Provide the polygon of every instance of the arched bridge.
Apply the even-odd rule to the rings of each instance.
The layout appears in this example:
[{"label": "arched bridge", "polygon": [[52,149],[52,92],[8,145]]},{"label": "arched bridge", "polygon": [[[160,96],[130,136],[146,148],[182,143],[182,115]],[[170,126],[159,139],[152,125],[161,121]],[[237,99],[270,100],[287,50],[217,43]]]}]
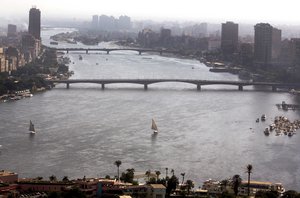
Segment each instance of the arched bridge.
[{"label": "arched bridge", "polygon": [[65,83],[67,88],[69,88],[70,84],[77,83],[95,83],[100,84],[102,85],[102,89],[104,89],[106,84],[113,84],[128,83],[139,84],[144,85],[144,89],[146,90],[150,84],[165,82],[176,82],[187,83],[196,85],[197,89],[197,90],[201,90],[201,86],[206,85],[230,85],[237,86],[238,90],[242,91],[244,86],[258,85],[263,86],[268,86],[272,88],[272,91],[276,91],[278,87],[279,88],[294,89],[298,89],[300,88],[300,84],[284,83],[261,82],[239,81],[234,81],[212,80],[204,80],[182,79],[69,79],[67,80],[49,80],[49,82],[56,83]]},{"label": "arched bridge", "polygon": [[158,49],[154,49],[136,48],[50,48],[48,49],[52,49],[60,51],[65,51],[68,53],[71,51],[82,51],[86,53],[87,55],[89,52],[90,51],[103,51],[107,53],[108,54],[112,51],[137,51],[139,54],[140,55],[145,52],[156,52],[160,54],[161,55],[164,53],[178,53],[179,51],[174,50]]}]

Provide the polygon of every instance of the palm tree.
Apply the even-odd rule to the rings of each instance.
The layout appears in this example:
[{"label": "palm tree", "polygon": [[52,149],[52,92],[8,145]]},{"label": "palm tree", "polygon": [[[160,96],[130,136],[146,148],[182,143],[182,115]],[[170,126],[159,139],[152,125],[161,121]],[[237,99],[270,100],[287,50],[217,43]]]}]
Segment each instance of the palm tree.
[{"label": "palm tree", "polygon": [[145,175],[147,175],[148,179],[148,183],[150,180],[151,170],[150,169],[146,171]]},{"label": "palm tree", "polygon": [[232,180],[233,189],[236,197],[238,194],[238,189],[242,181],[241,177],[239,176],[241,175],[234,175],[232,179]]},{"label": "palm tree", "polygon": [[182,179],[182,183],[183,185],[185,174],[186,173],[181,173]]},{"label": "palm tree", "polygon": [[168,168],[167,167],[165,168],[166,172],[166,180],[168,176]]},{"label": "palm tree", "polygon": [[117,166],[118,171],[117,175],[118,173],[118,181],[120,181],[119,172],[119,168],[122,163],[120,160],[118,160],[113,163]]},{"label": "palm tree", "polygon": [[159,175],[162,173],[159,171],[155,171],[155,173],[157,177],[157,182],[159,179]]},{"label": "palm tree", "polygon": [[247,165],[248,180],[248,198],[250,194],[250,176],[252,172],[253,168],[254,167],[250,164]]},{"label": "palm tree", "polygon": [[175,171],[173,170],[175,169],[171,169],[172,176],[174,176]]}]

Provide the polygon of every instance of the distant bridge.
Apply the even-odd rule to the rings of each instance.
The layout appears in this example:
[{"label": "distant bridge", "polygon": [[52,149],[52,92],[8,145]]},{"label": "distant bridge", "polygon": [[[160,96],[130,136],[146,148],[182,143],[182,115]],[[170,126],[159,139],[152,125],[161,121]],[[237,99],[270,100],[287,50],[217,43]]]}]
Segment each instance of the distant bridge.
[{"label": "distant bridge", "polygon": [[160,54],[161,55],[164,53],[178,53],[179,51],[174,50],[158,49],[154,49],[136,48],[49,48],[52,49],[60,51],[65,51],[68,53],[71,51],[84,51],[87,55],[89,52],[90,51],[103,51],[107,53],[108,54],[112,51],[137,51],[139,54],[140,55],[145,52],[156,52]]},{"label": "distant bridge", "polygon": [[261,82],[239,81],[234,81],[212,80],[203,80],[181,79],[69,79],[67,80],[49,80],[49,82],[56,83],[65,83],[67,88],[69,88],[70,84],[77,83],[92,83],[101,84],[102,88],[103,89],[104,89],[106,84],[114,84],[127,83],[138,84],[143,85],[145,90],[149,89],[148,88],[148,85],[156,83],[169,82],[174,82],[187,83],[196,85],[197,89],[197,90],[201,90],[201,86],[208,85],[230,85],[237,86],[238,90],[242,91],[244,86],[249,86],[253,85],[262,86],[268,86],[272,88],[272,91],[276,91],[279,88],[294,89],[298,89],[300,88],[300,84],[284,83]]}]

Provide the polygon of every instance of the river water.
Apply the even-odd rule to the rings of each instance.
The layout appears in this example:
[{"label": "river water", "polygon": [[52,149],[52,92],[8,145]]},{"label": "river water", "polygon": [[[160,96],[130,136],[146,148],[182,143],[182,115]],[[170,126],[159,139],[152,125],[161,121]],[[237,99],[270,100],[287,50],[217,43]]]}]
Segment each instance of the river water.
[{"label": "river water", "polygon": [[[291,137],[277,136],[272,132],[267,138],[263,133],[264,128],[271,123],[275,116],[282,115],[287,116],[290,120],[299,119],[299,111],[286,111],[278,110],[275,104],[284,101],[288,103],[299,104],[299,97],[283,92],[272,92],[269,88],[247,87],[242,92],[235,86],[216,85],[212,86],[203,86],[201,91],[197,91],[195,85],[180,83],[157,83],[149,86],[146,92],[141,85],[123,84],[107,85],[103,91],[100,84],[71,84],[69,90],[63,85],[58,85],[50,91],[36,94],[31,98],[0,104],[0,143],[2,147],[0,155],[0,168],[17,172],[22,177],[33,177],[42,176],[47,178],[53,174],[60,178],[66,175],[71,178],[116,175],[117,169],[113,162],[122,160],[121,171],[132,168],[139,172],[160,170],[165,176],[165,167],[175,170],[175,174],[186,173],[185,178],[193,180],[196,188],[209,178],[224,179],[239,173],[244,180],[247,180],[246,164],[253,164],[253,180],[280,182],[288,189],[300,190],[300,134]],[[133,51],[116,51],[109,54],[93,52],[89,54],[81,53],[83,60],[77,59],[80,53],[73,52],[66,55],[71,59],[70,69],[75,72],[71,79],[122,78],[181,78],[204,79],[238,80],[236,75],[209,72],[208,68],[196,60],[181,59],[150,54],[139,55]],[[44,45],[49,45],[49,36],[66,29],[51,29],[42,31]],[[159,129],[159,134],[154,137],[150,128],[152,118],[154,118]],[[37,134],[32,137],[28,134],[29,119],[35,124]],[[254,121],[263,114],[267,115],[266,123]],[[62,44],[61,47],[85,47],[81,44]],[[117,47],[110,43],[101,43],[100,47]]]}]

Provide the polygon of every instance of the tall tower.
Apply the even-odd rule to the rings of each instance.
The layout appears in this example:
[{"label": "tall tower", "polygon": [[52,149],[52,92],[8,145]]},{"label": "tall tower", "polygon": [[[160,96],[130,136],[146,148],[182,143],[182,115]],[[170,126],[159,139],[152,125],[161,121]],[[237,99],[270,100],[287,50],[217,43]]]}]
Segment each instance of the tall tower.
[{"label": "tall tower", "polygon": [[227,23],[222,23],[221,43],[221,48],[223,53],[229,55],[230,55],[237,51],[238,45],[238,24],[236,24],[232,22],[225,22]]},{"label": "tall tower", "polygon": [[255,25],[255,29],[254,48],[254,59],[256,63],[264,66],[264,67],[271,63],[272,51],[272,38],[273,28],[270,24],[266,23],[260,23]]},{"label": "tall tower", "polygon": [[36,39],[40,40],[41,24],[41,14],[40,10],[34,7],[30,9],[29,14],[29,26],[28,30],[29,34],[31,34]]},{"label": "tall tower", "polygon": [[93,15],[92,18],[92,29],[98,29],[99,21],[99,16],[97,15]]}]

